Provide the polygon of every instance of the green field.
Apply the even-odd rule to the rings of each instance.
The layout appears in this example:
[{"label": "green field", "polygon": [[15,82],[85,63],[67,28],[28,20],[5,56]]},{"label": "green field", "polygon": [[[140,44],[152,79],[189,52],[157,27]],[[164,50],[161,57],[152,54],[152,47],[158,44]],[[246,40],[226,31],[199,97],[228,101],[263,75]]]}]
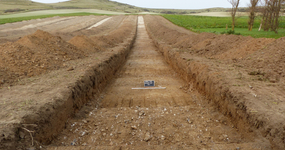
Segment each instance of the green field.
[{"label": "green field", "polygon": [[11,18],[29,17],[34,16],[52,15],[65,14],[73,14],[84,13],[101,14],[112,14],[116,15],[125,14],[127,13],[117,12],[109,11],[94,9],[62,9],[60,10],[47,10],[35,11],[20,13],[10,14],[4,15],[0,15],[0,19]]},{"label": "green field", "polygon": [[[220,34],[227,33],[230,29],[231,31],[231,18],[229,17],[218,17],[198,16],[176,15],[161,15],[172,22],[177,25],[178,25],[195,32],[210,32]],[[246,17],[239,17],[236,24],[235,28],[235,32],[236,34],[240,34],[246,36],[251,36],[257,38],[265,37],[268,38],[279,38],[285,36],[285,18],[282,17],[280,22],[280,26],[279,33],[277,34],[273,32],[258,31],[258,30],[260,23],[260,19],[256,19],[256,20],[253,27],[253,31],[248,31],[247,26],[248,18]],[[228,25],[228,30],[226,30],[226,25]]]},{"label": "green field", "polygon": [[30,16],[22,17],[6,18],[0,19],[0,24],[10,23],[23,21],[26,20],[39,19],[52,17],[57,16],[63,17],[74,16],[80,16],[95,15],[104,15],[102,14],[90,13],[86,13],[82,12],[84,13],[75,13],[59,14],[54,14],[46,15]]}]

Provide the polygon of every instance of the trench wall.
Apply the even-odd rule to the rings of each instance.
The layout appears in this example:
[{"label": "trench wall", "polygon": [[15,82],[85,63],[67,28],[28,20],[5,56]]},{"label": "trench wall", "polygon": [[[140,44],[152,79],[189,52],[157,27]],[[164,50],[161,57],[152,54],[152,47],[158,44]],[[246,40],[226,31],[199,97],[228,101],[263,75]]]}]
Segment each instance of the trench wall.
[{"label": "trench wall", "polygon": [[[97,98],[105,87],[108,82],[112,79],[116,71],[124,64],[127,57],[133,45],[136,38],[137,30],[137,24],[131,27],[125,28],[128,32],[124,37],[121,37],[120,45],[112,48],[113,49],[105,52],[106,57],[103,61],[98,64],[91,65],[81,78],[71,85],[67,85],[66,88],[59,90],[61,96],[54,99],[52,103],[47,103],[39,108],[37,112],[30,113],[22,118],[21,122],[12,124],[6,124],[3,128],[7,130],[3,138],[0,138],[0,149],[6,150],[25,149],[28,147],[31,147],[31,141],[35,142],[34,143],[34,147],[38,148],[41,145],[45,145],[50,143],[62,130],[65,126],[66,121],[82,108],[82,106],[91,100],[97,100]],[[33,140],[25,130],[26,129],[33,131]],[[21,139],[21,133],[26,133],[25,140]],[[133,19],[137,20],[137,17],[133,17]],[[116,31],[120,33],[125,31]]]},{"label": "trench wall", "polygon": [[[236,89],[230,88],[227,84],[227,79],[221,76],[220,72],[213,71],[212,66],[208,65],[209,60],[199,57],[196,59],[190,61],[186,58],[183,57],[181,53],[177,52],[177,48],[173,48],[171,45],[171,41],[176,44],[175,47],[177,47],[177,43],[182,44],[181,40],[187,37],[196,41],[200,39],[195,38],[195,35],[187,35],[174,30],[156,22],[153,22],[151,16],[145,16],[146,26],[149,35],[153,40],[160,53],[163,55],[166,61],[184,80],[188,85],[191,84],[201,93],[205,95],[209,102],[210,103],[215,105],[217,109],[230,119],[237,129],[243,132],[256,132],[257,136],[263,137],[267,139],[271,142],[273,149],[285,149],[284,138],[284,130],[281,125],[271,126],[270,122],[266,121],[261,117],[250,112],[247,107],[246,102],[251,98],[245,93],[237,93]],[[163,37],[164,34],[171,34],[174,39],[170,40],[170,36]]]}]

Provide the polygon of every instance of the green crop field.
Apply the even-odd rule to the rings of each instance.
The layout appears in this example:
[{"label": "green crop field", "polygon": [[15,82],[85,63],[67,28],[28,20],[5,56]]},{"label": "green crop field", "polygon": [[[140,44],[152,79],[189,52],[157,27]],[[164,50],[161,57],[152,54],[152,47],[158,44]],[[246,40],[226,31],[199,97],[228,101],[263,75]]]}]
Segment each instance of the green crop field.
[{"label": "green crop field", "polygon": [[46,15],[30,16],[22,17],[6,18],[0,19],[0,24],[10,23],[23,21],[26,20],[39,19],[52,17],[57,16],[63,17],[74,16],[80,16],[95,15],[104,15],[102,14],[90,13],[86,13],[82,12],[84,13],[76,13],[60,14],[52,14]]},{"label": "green crop field", "polygon": [[117,15],[121,14],[125,14],[127,13],[117,12],[109,11],[94,9],[59,9],[57,10],[45,10],[35,11],[20,13],[8,14],[4,15],[0,15],[0,19],[9,18],[18,18],[23,17],[40,16],[47,15],[64,14],[73,14],[84,13],[101,14],[112,14]]},{"label": "green crop field", "polygon": [[[214,33],[219,34],[227,33],[231,28],[231,18],[229,17],[218,17],[198,16],[176,15],[161,15],[164,17],[175,24],[178,25],[195,32],[210,32]],[[260,23],[260,19],[258,18],[256,19],[253,27],[253,31],[248,31],[248,26],[247,21],[248,23],[248,18],[244,16],[245,17],[238,17],[237,20],[235,28],[235,32],[236,34],[240,34],[246,36],[251,36],[257,38],[265,37],[268,38],[277,38],[284,37],[285,35],[285,18],[281,17],[280,22],[280,27],[278,31],[279,33],[277,34],[273,32],[258,31],[258,30]],[[228,31],[226,28],[227,24],[228,26]]]}]

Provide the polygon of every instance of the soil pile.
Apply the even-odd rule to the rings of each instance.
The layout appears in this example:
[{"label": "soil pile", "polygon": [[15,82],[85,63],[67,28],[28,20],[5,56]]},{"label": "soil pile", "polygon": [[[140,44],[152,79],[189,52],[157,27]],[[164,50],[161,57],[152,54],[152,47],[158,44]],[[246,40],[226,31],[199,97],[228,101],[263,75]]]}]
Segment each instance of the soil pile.
[{"label": "soil pile", "polygon": [[[262,38],[256,39],[251,37],[247,37],[234,35],[218,35],[211,33],[203,33],[195,35],[190,35],[183,33],[179,32],[176,30],[166,26],[165,24],[161,24],[159,20],[160,18],[155,18],[157,19],[152,19],[148,25],[149,27],[150,33],[160,41],[166,43],[174,48],[177,48],[181,50],[189,52],[194,55],[200,56],[204,56],[208,58],[214,58],[223,60],[240,59],[259,50],[274,41],[274,39],[268,39]],[[150,19],[149,17],[145,17],[146,20]]]},{"label": "soil pile", "polygon": [[12,85],[23,78],[28,77],[39,75],[50,71],[66,67],[65,62],[68,61],[83,58],[92,53],[95,53],[99,51],[105,51],[110,48],[112,48],[124,42],[126,38],[131,37],[130,33],[134,32],[134,27],[136,23],[134,20],[134,16],[127,16],[124,20],[119,28],[105,35],[89,37],[81,35],[73,37],[69,42],[64,41],[60,36],[54,36],[47,32],[38,29],[35,33],[24,37],[13,43],[9,42],[0,46],[0,85],[3,86],[3,84]]},{"label": "soil pile", "polygon": [[131,34],[134,30],[134,28],[132,27],[136,26],[136,22],[134,22],[135,18],[134,16],[127,16],[129,17],[125,18],[122,24],[118,29],[113,31],[106,35],[102,36],[94,36],[89,38],[95,43],[97,43],[98,46],[102,48],[112,48],[124,42],[125,38],[131,37],[130,36],[130,32]]},{"label": "soil pile", "polygon": [[[182,49],[187,48],[185,49],[190,48],[191,48],[197,44],[198,44],[197,47],[200,48],[205,47],[203,46],[208,45],[208,40],[214,39],[218,36],[216,34],[210,33],[202,33],[200,34],[194,35],[188,36],[190,35],[184,36],[184,34],[182,39],[181,37],[176,41],[178,42],[174,44],[173,47]],[[203,43],[204,42],[206,43]]]},{"label": "soil pile", "polygon": [[85,57],[83,53],[78,49],[74,46],[64,41],[58,36],[54,36],[44,31],[38,30],[33,34],[26,36],[22,38],[16,42],[12,43],[7,43],[0,46],[0,72],[1,72],[0,76],[1,84],[6,83],[10,84],[23,78],[41,74],[46,72],[64,67],[64,63],[67,61],[81,58]]},{"label": "soil pile", "polygon": [[274,83],[278,82],[283,78],[285,77],[285,72],[284,74],[285,66],[285,49],[284,51],[285,43],[285,38],[281,38],[276,40],[272,43],[266,46],[262,49],[256,52],[251,55],[249,55],[242,60],[241,60],[240,64],[241,64],[247,68],[255,68],[247,72],[251,75],[260,75],[259,80],[264,81],[270,80],[269,81]]},{"label": "soil pile", "polygon": [[[198,35],[190,35],[186,36],[182,33],[175,30],[173,26],[161,23],[162,17],[158,16],[145,16],[149,33],[154,40],[156,45],[168,61],[181,75],[201,92],[206,94],[210,102],[217,106],[218,109],[232,120],[240,131],[244,130],[248,132],[247,128],[251,128],[249,132],[257,131],[270,141],[273,149],[284,149],[285,145],[284,138],[284,107],[284,88],[284,78],[285,60],[284,42],[285,38],[281,38],[277,40],[273,39],[267,39],[263,38],[255,39],[251,37],[246,37],[234,35],[214,35],[210,33],[205,33]],[[161,28],[168,28],[174,35],[179,34],[182,38],[172,37],[175,44],[170,43],[170,37],[163,37],[164,32]]]},{"label": "soil pile", "polygon": [[79,35],[74,37],[68,42],[71,44],[75,46],[79,49],[80,49],[86,53],[102,51],[103,51],[107,50],[101,46],[97,46],[100,45],[102,45],[102,42],[98,42],[96,43],[91,40],[91,39],[84,35]]},{"label": "soil pile", "polygon": [[[186,40],[184,39],[188,37],[188,34],[178,32],[175,30],[168,28],[165,26],[159,25],[161,24],[157,21],[155,21],[153,22],[145,25],[148,26],[152,26],[152,28],[150,28],[152,34],[155,35],[158,40],[162,40],[161,41],[171,45],[175,45],[177,42],[181,42],[181,40]],[[194,36],[192,39],[193,39],[196,37]],[[144,18],[147,19],[149,18]]]},{"label": "soil pile", "polygon": [[241,58],[253,53],[261,48],[275,40],[273,39],[264,39],[266,38],[256,39],[251,37],[247,37],[234,35],[212,35],[211,38],[206,39],[203,35],[200,35],[204,38],[196,38],[199,39],[205,39],[207,40],[202,40],[198,43],[193,46],[190,52],[190,53],[212,58],[215,58],[223,60],[228,59],[241,59]]}]

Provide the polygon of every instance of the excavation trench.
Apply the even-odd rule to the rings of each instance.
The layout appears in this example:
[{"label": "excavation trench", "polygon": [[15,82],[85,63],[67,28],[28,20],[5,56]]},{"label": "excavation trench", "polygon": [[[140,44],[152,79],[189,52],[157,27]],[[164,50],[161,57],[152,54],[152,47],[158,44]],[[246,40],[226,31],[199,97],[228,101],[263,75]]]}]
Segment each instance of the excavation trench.
[{"label": "excavation trench", "polygon": [[[136,40],[126,62],[123,66],[115,75],[100,96],[88,103],[77,113],[75,117],[67,121],[65,125],[65,129],[46,148],[51,150],[78,149],[182,149],[271,149],[269,142],[255,132],[247,133],[238,131],[229,119],[222,114],[213,106],[207,103],[205,97],[198,92],[191,83],[185,81],[180,78],[180,74],[176,73],[167,63],[164,59],[173,59],[170,57],[162,56],[159,52],[154,43],[149,37],[145,27],[143,18],[139,16],[138,23],[138,28]],[[131,88],[143,88],[143,80],[154,80],[157,87],[166,87],[166,89],[160,89],[140,90]],[[165,52],[164,55],[169,55]],[[175,68],[177,66],[171,65]]]},{"label": "excavation trench", "polygon": [[[283,67],[283,63],[277,59],[272,62],[272,59],[263,60],[268,64],[260,64],[258,61],[263,54],[267,55],[279,53],[280,48],[275,46],[284,39],[274,41],[273,39],[254,39],[250,37],[223,35],[217,35],[208,33],[194,34],[195,33],[186,34],[174,25],[160,16],[145,16],[148,31],[159,51],[170,65],[180,76],[186,82],[185,89],[195,88],[206,97],[206,101],[217,108],[219,111],[229,118],[238,130],[245,133],[256,132],[258,137],[265,138],[270,141],[272,149],[284,149],[284,112],[281,110],[284,110],[284,89],[278,87],[284,86],[282,74],[279,75],[280,80],[277,84],[273,79],[274,87],[267,87],[269,82],[260,82],[254,79],[250,72],[255,69],[264,67],[263,71],[267,73],[269,78],[274,78],[275,76],[269,73],[276,65]],[[273,98],[281,101],[277,105],[268,105]],[[263,48],[259,43],[266,46]],[[256,61],[259,66],[254,64]],[[254,58],[252,62],[248,61]],[[267,49],[267,46],[272,47]]]},{"label": "excavation trench", "polygon": [[[90,100],[96,101],[96,100],[107,84],[113,77],[115,73],[124,63],[132,47],[136,37],[137,19],[135,16],[127,16],[125,20],[118,29],[108,33],[104,36],[99,37],[104,40],[102,43],[111,39],[114,44],[118,43],[120,44],[108,47],[108,51],[94,52],[89,52],[88,57],[67,62],[64,65],[75,66],[70,69],[64,68],[50,72],[39,77],[36,76],[22,81],[24,83],[7,88],[1,90],[1,109],[0,132],[0,150],[30,149],[39,148],[50,143],[62,130],[65,126],[67,120],[72,117]],[[34,34],[43,34],[54,38],[46,32],[38,31]],[[118,38],[117,34],[124,35]],[[73,47],[68,44],[68,48]],[[66,44],[67,42],[60,41]],[[84,52],[88,52],[86,49]]]}]

